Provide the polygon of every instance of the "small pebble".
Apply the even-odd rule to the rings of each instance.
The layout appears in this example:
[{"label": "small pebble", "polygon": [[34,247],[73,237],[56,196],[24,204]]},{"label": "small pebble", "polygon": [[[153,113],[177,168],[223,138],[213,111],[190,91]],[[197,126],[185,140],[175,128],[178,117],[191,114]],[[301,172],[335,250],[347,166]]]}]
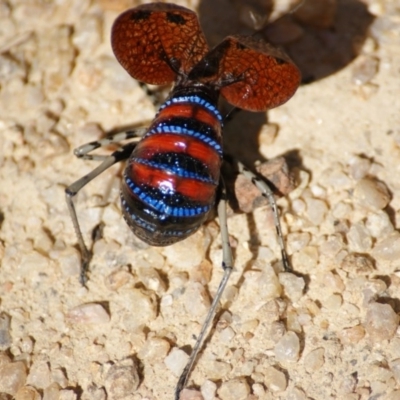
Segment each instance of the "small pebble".
[{"label": "small pebble", "polygon": [[362,253],[367,252],[371,249],[372,243],[372,239],[368,230],[362,223],[357,223],[352,225],[346,235],[350,251]]},{"label": "small pebble", "polygon": [[141,359],[147,359],[148,361],[153,363],[157,361],[166,357],[170,349],[170,345],[168,341],[164,339],[157,337],[152,337],[147,340],[145,344],[138,353],[138,357]]},{"label": "small pebble", "polygon": [[398,358],[391,361],[390,360],[389,366],[398,384],[400,384],[400,358]]},{"label": "small pebble", "polygon": [[229,344],[231,343],[235,336],[235,332],[234,331],[231,327],[227,327],[220,332],[219,337],[222,342]]},{"label": "small pebble", "polygon": [[372,178],[364,178],[357,182],[354,190],[353,195],[356,201],[361,205],[369,209],[377,211],[382,209],[386,207],[389,202],[391,198],[390,194],[385,184],[382,182]]},{"label": "small pebble", "polygon": [[10,317],[6,314],[1,312],[0,317],[0,350],[4,350],[3,351],[7,349],[11,346],[12,340],[10,333]]},{"label": "small pebble", "polygon": [[332,294],[332,295],[328,297],[324,302],[323,300],[323,304],[327,309],[334,310],[338,310],[342,304],[343,302],[342,296],[339,294]]},{"label": "small pebble", "polygon": [[353,156],[349,161],[350,174],[354,180],[359,180],[363,178],[367,175],[369,171],[371,166],[371,162],[369,159],[357,156]]},{"label": "small pebble", "polygon": [[298,301],[302,297],[305,286],[304,279],[295,275],[291,273],[279,273],[279,283],[283,286],[284,294],[293,302]]},{"label": "small pebble", "polygon": [[115,291],[117,290],[128,283],[128,282],[134,278],[132,276],[127,270],[123,269],[117,269],[115,270],[105,277],[104,282],[105,286],[110,290]]},{"label": "small pebble", "polygon": [[157,314],[157,305],[155,296],[153,292],[144,290],[145,289],[133,288],[120,293],[118,298],[120,303],[120,307],[126,310],[123,314],[122,322],[126,330],[135,330],[142,325],[146,324],[150,321],[155,319]]},{"label": "small pebble", "polygon": [[372,256],[379,259],[390,261],[398,261],[400,258],[400,235],[397,231],[389,236],[377,242],[372,251]]},{"label": "small pebble", "polygon": [[292,258],[292,262],[294,270],[299,271],[304,271],[302,270],[310,271],[315,269],[317,265],[319,257],[319,253],[317,247],[313,246],[306,246],[297,253],[293,254]]},{"label": "small pebble", "polygon": [[324,365],[325,359],[325,349],[321,348],[318,348],[311,351],[305,356],[304,361],[304,365],[307,372],[311,374],[312,373],[318,370]]},{"label": "small pebble", "polygon": [[40,389],[44,389],[52,383],[52,379],[51,375],[50,368],[47,362],[37,361],[32,364],[30,368],[28,377],[27,379],[27,383],[35,387]]},{"label": "small pebble", "polygon": [[300,342],[298,336],[294,332],[290,331],[283,336],[275,346],[274,350],[275,356],[277,361],[282,362],[295,362],[299,359],[300,347]]},{"label": "small pebble", "polygon": [[286,400],[307,400],[309,399],[302,390],[296,387],[295,387],[291,390],[290,390],[286,398]]},{"label": "small pebble", "polygon": [[131,365],[115,365],[111,366],[105,378],[104,383],[107,393],[109,399],[120,399],[130,395],[137,390],[140,382],[137,367],[130,359]]},{"label": "small pebble", "polygon": [[287,235],[286,240],[287,247],[290,255],[300,250],[309,244],[310,240],[311,240],[311,236],[309,233],[305,232],[295,232]]},{"label": "small pebble", "polygon": [[378,211],[377,213],[371,214],[368,215],[365,225],[366,227],[374,238],[382,238],[392,233],[394,229],[392,222],[390,220],[389,216],[386,212],[382,211]]},{"label": "small pebble", "polygon": [[20,388],[15,396],[15,400],[40,400],[41,398],[40,394],[39,394],[35,388],[29,386],[25,386],[21,388]]},{"label": "small pebble", "polygon": [[369,55],[360,55],[357,59],[353,65],[352,78],[353,82],[357,85],[363,85],[369,82],[374,78],[378,71],[379,65],[379,60],[377,57]]},{"label": "small pebble", "polygon": [[342,381],[340,385],[340,389],[341,393],[350,394],[352,394],[356,388],[357,386],[357,380],[354,376],[350,375],[351,376],[346,376]]},{"label": "small pebble", "polygon": [[198,266],[204,260],[206,251],[208,244],[208,239],[205,235],[203,230],[201,229],[183,241],[182,241],[166,247],[162,249],[164,255],[167,259],[168,263],[178,270],[190,270],[190,269]]},{"label": "small pebble", "polygon": [[363,326],[361,325],[356,325],[356,326],[348,328],[346,328],[339,332],[338,336],[342,344],[346,345],[347,344],[355,344],[357,343],[364,338],[365,334],[365,330]]},{"label": "small pebble", "polygon": [[223,383],[218,390],[218,394],[221,400],[246,400],[250,394],[250,387],[247,382],[243,379],[233,379]]},{"label": "small pebble", "polygon": [[62,389],[64,390],[60,390],[59,396],[59,400],[76,400],[77,398],[77,394],[72,390],[66,389]]},{"label": "small pebble", "polygon": [[63,369],[61,368],[52,368],[51,371],[51,375],[53,380],[61,386],[59,387],[67,387],[68,385],[68,380]]},{"label": "small pebble", "polygon": [[392,308],[389,304],[371,303],[368,307],[365,321],[364,325],[365,329],[368,334],[370,339],[375,342],[379,342],[385,340],[390,340],[395,334],[399,324],[399,317]]},{"label": "small pebble", "polygon": [[182,300],[185,307],[187,313],[191,315],[192,317],[202,319],[204,315],[208,312],[210,305],[210,298],[206,289],[201,283],[197,282],[189,282],[182,297]]},{"label": "small pebble", "polygon": [[213,381],[207,380],[201,385],[201,393],[203,396],[204,400],[214,400],[215,398],[216,393],[217,389],[217,386]]},{"label": "small pebble", "polygon": [[24,362],[15,362],[11,363],[7,363],[0,366],[0,392],[4,392],[13,396],[25,385],[27,377],[26,368]]},{"label": "small pebble", "polygon": [[58,384],[54,382],[43,390],[43,399],[41,400],[59,400],[60,398],[60,388]]},{"label": "small pebble", "polygon": [[196,390],[190,389],[186,389],[186,388],[182,390],[179,400],[204,400],[204,398],[200,392]]},{"label": "small pebble", "polygon": [[307,209],[306,212],[306,216],[311,223],[316,226],[317,226],[321,225],[325,218],[325,216],[328,210],[326,203],[322,200],[308,197],[304,200],[306,200]]},{"label": "small pebble", "polygon": [[137,270],[138,276],[140,280],[144,285],[148,289],[154,291],[158,293],[164,293],[166,289],[166,286],[164,282],[161,278],[160,275],[156,269],[148,266],[146,267],[142,267]]},{"label": "small pebble", "polygon": [[103,386],[100,388],[95,385],[91,385],[83,392],[82,396],[82,400],[105,400],[107,399],[107,395]]},{"label": "small pebble", "polygon": [[281,392],[286,390],[287,386],[287,379],[285,374],[281,371],[271,366],[270,366],[265,369],[264,374],[265,378],[264,382],[268,389],[272,392]]},{"label": "small pebble", "polygon": [[357,275],[363,274],[367,274],[371,273],[374,269],[374,261],[369,257],[362,255],[350,253],[343,260],[341,264],[342,270]]},{"label": "small pebble", "polygon": [[170,352],[166,358],[165,356],[164,362],[166,366],[175,376],[179,377],[182,372],[188,361],[189,357],[183,350],[177,348],[173,348]]},{"label": "small pebble", "polygon": [[231,372],[232,368],[232,366],[226,362],[213,360],[207,360],[204,364],[204,368],[206,376],[210,379],[214,381],[220,380],[224,378]]},{"label": "small pebble", "polygon": [[288,330],[291,331],[298,333],[302,332],[302,328],[299,322],[298,316],[297,312],[293,309],[289,309],[286,314],[286,325]]},{"label": "small pebble", "polygon": [[107,323],[111,320],[109,315],[102,305],[95,303],[87,303],[75,307],[68,312],[67,317],[71,323],[92,324],[100,324]]}]

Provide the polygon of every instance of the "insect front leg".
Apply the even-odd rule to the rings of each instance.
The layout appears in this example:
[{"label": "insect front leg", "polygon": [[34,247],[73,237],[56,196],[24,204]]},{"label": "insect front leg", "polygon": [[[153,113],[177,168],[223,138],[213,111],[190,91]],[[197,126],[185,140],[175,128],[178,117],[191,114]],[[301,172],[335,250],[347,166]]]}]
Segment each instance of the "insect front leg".
[{"label": "insect front leg", "polygon": [[[82,177],[65,189],[66,199],[69,211],[75,230],[81,254],[81,263],[80,282],[84,285],[87,280],[86,276],[88,268],[92,255],[91,253],[85,244],[79,223],[73,199],[76,194],[87,184],[103,172],[115,164],[128,158],[136,145],[136,143],[128,143],[110,155],[104,157],[103,161],[101,164],[88,174]],[[87,146],[88,149],[90,144],[81,147],[82,148]],[[87,152],[94,150],[92,149],[83,154],[87,154]]]},{"label": "insect front leg", "polygon": [[175,400],[179,400],[181,391],[185,388],[190,373],[197,358],[197,356],[202,346],[216,313],[217,307],[228,282],[233,269],[233,259],[232,252],[229,241],[229,234],[227,224],[227,214],[226,212],[227,198],[225,186],[221,178],[221,198],[218,204],[218,215],[220,223],[223,256],[222,267],[224,272],[216,293],[204,322],[201,330],[189,359],[180,377],[175,390]]}]

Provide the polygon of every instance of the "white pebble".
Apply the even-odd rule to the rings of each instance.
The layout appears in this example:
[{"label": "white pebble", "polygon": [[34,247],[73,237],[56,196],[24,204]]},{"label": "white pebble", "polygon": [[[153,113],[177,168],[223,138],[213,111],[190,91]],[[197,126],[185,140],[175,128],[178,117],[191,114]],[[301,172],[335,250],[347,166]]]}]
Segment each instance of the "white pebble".
[{"label": "white pebble", "polygon": [[18,391],[16,395],[15,396],[15,400],[40,400],[41,398],[40,394],[38,392],[35,388],[29,386],[25,386],[18,390]]},{"label": "white pebble", "polygon": [[295,271],[304,270],[310,271],[314,269],[317,265],[319,257],[318,249],[314,246],[306,246],[298,252],[293,254],[292,259],[292,263]]},{"label": "white pebble", "polygon": [[388,214],[383,211],[379,211],[375,214],[369,214],[365,225],[368,230],[373,237],[377,238],[381,238],[388,235],[393,232],[394,228],[391,222]]},{"label": "white pebble", "polygon": [[264,376],[265,377],[264,382],[265,384],[271,392],[281,392],[286,390],[287,386],[287,379],[284,373],[281,371],[271,366],[270,366],[265,369]]},{"label": "white pebble", "polygon": [[182,390],[179,400],[204,400],[204,399],[201,393],[197,390],[189,389],[186,388]]},{"label": "white pebble", "polygon": [[286,400],[307,400],[309,399],[301,389],[295,387],[291,390],[290,390],[286,398]]},{"label": "white pebble", "polygon": [[372,245],[372,239],[368,230],[362,223],[356,223],[350,227],[350,229],[346,236],[349,244],[350,251],[363,253],[369,251]]},{"label": "white pebble", "polygon": [[115,291],[117,290],[128,283],[129,281],[133,279],[132,275],[126,270],[121,268],[122,269],[117,269],[113,271],[108,275],[104,278],[104,283],[106,287],[110,290]]},{"label": "white pebble", "polygon": [[318,348],[311,351],[305,356],[304,360],[304,364],[305,368],[308,373],[312,373],[318,370],[324,365],[325,357],[325,350],[322,348]]},{"label": "white pebble", "polygon": [[275,346],[274,351],[277,361],[282,362],[295,362],[298,360],[300,351],[300,342],[298,336],[294,332],[290,331],[283,336]]},{"label": "white pebble", "polygon": [[142,347],[138,353],[138,357],[141,359],[146,359],[150,362],[154,362],[159,360],[165,358],[167,354],[170,349],[170,345],[167,340],[157,337],[150,337]]},{"label": "white pebble", "polygon": [[48,363],[44,362],[37,361],[32,364],[30,368],[29,374],[27,379],[27,383],[37,388],[43,389],[50,385],[53,381],[51,375],[50,369]]},{"label": "white pebble", "polygon": [[126,310],[123,314],[123,318],[122,322],[126,330],[134,330],[144,324],[144,325],[155,319],[157,314],[157,306],[155,296],[145,290],[135,288],[120,293],[119,298],[120,306]]},{"label": "white pebble", "polygon": [[10,332],[10,317],[5,313],[1,313],[0,316],[0,350],[5,350],[9,348],[11,346],[12,340]]},{"label": "white pebble", "polygon": [[292,302],[298,301],[302,297],[305,285],[304,279],[295,275],[291,273],[279,273],[279,281],[282,286],[285,294]]},{"label": "white pebble", "polygon": [[364,178],[357,182],[353,193],[354,197],[360,205],[373,210],[380,210],[386,207],[390,200],[390,194],[385,184],[372,178]]},{"label": "white pebble", "polygon": [[324,307],[331,310],[338,310],[341,306],[343,302],[342,296],[339,294],[332,294],[325,300],[323,302]]},{"label": "white pebble", "polygon": [[27,376],[26,373],[26,368],[23,362],[19,361],[19,362],[8,363],[0,366],[0,393],[3,392],[14,396],[18,391],[21,388],[25,385]]},{"label": "white pebble", "polygon": [[289,254],[292,254],[300,250],[309,244],[310,240],[311,240],[311,236],[309,233],[305,232],[294,232],[296,233],[291,233],[287,235],[286,242]]},{"label": "white pebble", "polygon": [[356,326],[348,328],[343,329],[342,331],[338,333],[338,336],[342,344],[346,345],[347,344],[355,344],[357,343],[364,338],[365,334],[365,330],[363,326],[359,325],[356,325]]},{"label": "white pebble", "polygon": [[205,288],[201,283],[197,282],[189,282],[182,297],[186,311],[189,315],[190,313],[192,317],[202,319],[205,314],[207,313],[210,306],[210,298]]},{"label": "white pebble", "polygon": [[231,372],[232,368],[232,366],[226,362],[213,360],[207,360],[204,364],[204,368],[206,376],[210,379],[215,381],[216,380],[220,380],[224,378]]},{"label": "white pebble", "polygon": [[234,331],[231,327],[227,327],[220,332],[219,337],[222,342],[229,344],[231,343],[235,336],[235,332]]},{"label": "white pebble", "polygon": [[144,285],[148,289],[154,291],[158,293],[164,293],[166,289],[166,286],[164,282],[161,278],[157,270],[149,266],[145,267],[138,268],[138,276],[140,280]]},{"label": "white pebble", "polygon": [[353,82],[357,85],[363,85],[371,81],[377,73],[379,68],[379,60],[377,57],[369,55],[360,55],[357,59],[353,65],[352,78]]},{"label": "white pebble", "polygon": [[175,376],[179,377],[188,361],[189,357],[183,350],[177,348],[173,348],[166,358],[165,356],[164,363],[166,366]]},{"label": "white pebble", "polygon": [[95,303],[87,303],[75,307],[68,312],[67,316],[68,320],[72,323],[91,324],[98,324],[107,323],[110,321],[110,317],[106,310],[104,309],[102,305]]},{"label": "white pebble", "polygon": [[396,261],[400,259],[400,235],[397,231],[385,238],[377,242],[372,251],[372,256],[379,259],[390,261]]},{"label": "white pebble", "polygon": [[326,214],[328,210],[328,208],[325,202],[319,199],[309,198],[304,199],[306,200],[307,208],[306,215],[309,221],[316,226],[319,226],[324,220]]},{"label": "white pebble", "polygon": [[217,386],[213,381],[207,380],[201,385],[201,393],[203,396],[204,400],[214,400],[215,398],[217,387]]},{"label": "white pebble", "polygon": [[115,365],[111,366],[105,378],[104,385],[106,389],[107,393],[109,399],[120,399],[125,397],[133,393],[138,387],[140,382],[137,367],[132,360],[129,360],[132,365]]},{"label": "white pebble", "polygon": [[218,394],[221,400],[246,400],[250,394],[250,388],[247,382],[243,379],[233,379],[227,382],[222,383],[221,387],[218,390]]},{"label": "white pebble", "polygon": [[390,340],[395,334],[399,324],[399,317],[392,308],[389,304],[371,303],[368,307],[365,321],[364,325],[370,339],[375,342],[380,342],[383,340]]},{"label": "white pebble", "polygon": [[400,384],[400,358],[399,358],[392,360],[389,364],[390,369],[392,372],[398,384]]},{"label": "white pebble", "polygon": [[43,400],[59,400],[60,394],[60,388],[58,384],[57,383],[53,383],[47,387],[43,390]]},{"label": "white pebble", "polygon": [[182,241],[167,247],[163,248],[163,253],[167,259],[168,263],[178,269],[188,270],[199,265],[205,257],[205,252],[208,245],[208,240],[205,236],[201,228],[199,231]]},{"label": "white pebble", "polygon": [[59,396],[59,400],[76,400],[77,398],[77,394],[72,390],[66,389],[62,389],[64,390],[60,390]]}]

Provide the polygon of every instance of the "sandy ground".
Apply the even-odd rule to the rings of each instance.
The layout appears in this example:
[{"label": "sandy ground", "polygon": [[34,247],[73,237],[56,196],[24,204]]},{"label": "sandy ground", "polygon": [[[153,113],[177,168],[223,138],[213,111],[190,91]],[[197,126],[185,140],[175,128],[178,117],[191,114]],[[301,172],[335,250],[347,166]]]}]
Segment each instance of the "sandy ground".
[{"label": "sandy ground", "polygon": [[[92,244],[92,231],[101,221],[105,226],[94,245],[87,288],[79,285],[79,257],[76,240],[64,198],[64,188],[91,170],[97,162],[77,160],[71,150],[119,127],[147,123],[156,111],[150,99],[117,63],[109,46],[110,26],[120,11],[137,3],[126,0],[70,0],[48,1],[4,0],[0,2],[0,219],[0,399],[172,399],[174,387],[221,277],[221,252],[218,221],[212,221],[184,242],[167,248],[152,248],[135,239],[122,220],[119,205],[120,166],[113,167],[79,193],[76,204],[85,239]],[[400,9],[397,0],[341,1],[325,1],[322,15],[303,15],[303,21],[271,28],[268,35],[285,46],[301,68],[307,82],[288,103],[265,114],[241,114],[229,124],[225,139],[229,151],[249,163],[285,155],[299,187],[279,201],[285,238],[295,274],[282,273],[271,214],[265,205],[250,214],[234,214],[228,221],[237,266],[224,296],[218,321],[188,382],[194,390],[185,393],[186,399],[400,399],[400,336],[398,313],[400,309],[400,183]],[[237,2],[220,0],[186,4],[199,10],[201,22],[211,44],[240,28],[239,18],[248,12]]]}]

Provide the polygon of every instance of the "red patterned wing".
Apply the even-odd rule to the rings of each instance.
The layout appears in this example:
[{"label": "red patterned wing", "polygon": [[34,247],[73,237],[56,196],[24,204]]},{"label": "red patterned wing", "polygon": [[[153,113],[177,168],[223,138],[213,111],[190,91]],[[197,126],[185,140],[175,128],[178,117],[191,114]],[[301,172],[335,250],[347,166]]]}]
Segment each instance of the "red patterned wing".
[{"label": "red patterned wing", "polygon": [[205,56],[203,60],[192,69],[192,73],[201,82],[207,82],[221,87],[221,93],[230,104],[242,109],[252,111],[262,111],[276,107],[287,101],[295,92],[300,84],[301,76],[300,72],[285,53],[263,41],[251,37],[235,36],[229,36]]},{"label": "red patterned wing", "polygon": [[195,64],[199,62],[208,50],[208,46],[196,15],[193,11],[173,4],[151,3],[128,10],[119,16],[114,23],[112,30],[111,43],[115,56],[128,73],[137,80],[152,84],[162,85],[175,81],[178,74],[187,74]]}]

